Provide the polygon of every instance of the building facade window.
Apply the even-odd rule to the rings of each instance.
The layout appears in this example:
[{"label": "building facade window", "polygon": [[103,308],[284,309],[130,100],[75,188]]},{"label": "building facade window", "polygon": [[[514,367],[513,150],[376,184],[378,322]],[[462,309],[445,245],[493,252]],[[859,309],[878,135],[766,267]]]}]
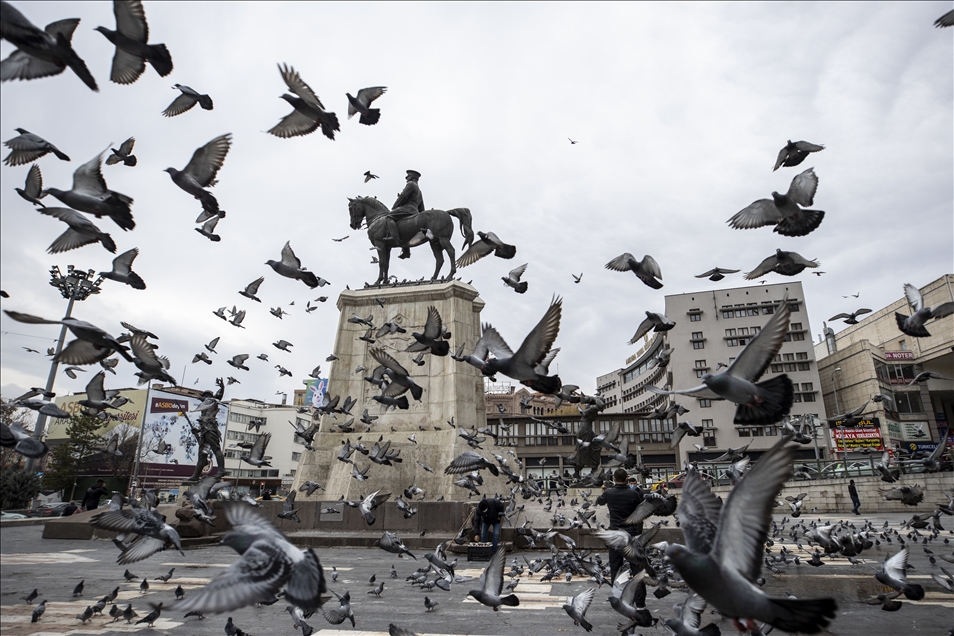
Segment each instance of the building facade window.
[{"label": "building facade window", "polygon": [[738,346],[739,342],[738,339],[734,338],[730,338],[726,340],[726,345],[729,347],[734,347]]},{"label": "building facade window", "polygon": [[691,339],[695,340],[699,340],[703,339],[703,332],[692,332],[692,334]]},{"label": "building facade window", "polygon": [[695,368],[707,368],[706,360],[695,360],[694,364]]},{"label": "building facade window", "polygon": [[802,391],[813,391],[813,384],[810,382],[805,382],[807,383],[802,383],[801,386]]},{"label": "building facade window", "polygon": [[903,392],[896,392],[894,395],[894,401],[897,407],[899,413],[923,413],[921,397],[919,392],[905,391]]},{"label": "building facade window", "polygon": [[292,452],[291,457],[291,461],[295,462],[299,461],[301,457],[301,453],[299,452]]},{"label": "building facade window", "polygon": [[699,404],[700,408],[710,408],[711,406],[711,399],[703,398],[704,399],[699,399]]},{"label": "building facade window", "polygon": [[736,334],[736,330],[735,328],[725,329],[725,335],[728,337],[735,336]]},{"label": "building facade window", "polygon": [[692,322],[696,322],[701,321],[701,314],[695,313],[691,314],[690,315],[690,321]]}]

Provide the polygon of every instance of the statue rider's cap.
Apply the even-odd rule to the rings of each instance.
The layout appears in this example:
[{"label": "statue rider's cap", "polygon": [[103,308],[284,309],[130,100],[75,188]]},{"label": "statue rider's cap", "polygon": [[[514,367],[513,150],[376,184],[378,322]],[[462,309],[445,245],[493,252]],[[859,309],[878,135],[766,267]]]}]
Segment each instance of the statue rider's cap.
[{"label": "statue rider's cap", "polygon": [[408,170],[406,171],[407,175],[407,178],[412,178],[416,180],[420,178],[422,176],[421,175],[418,171],[414,170]]}]

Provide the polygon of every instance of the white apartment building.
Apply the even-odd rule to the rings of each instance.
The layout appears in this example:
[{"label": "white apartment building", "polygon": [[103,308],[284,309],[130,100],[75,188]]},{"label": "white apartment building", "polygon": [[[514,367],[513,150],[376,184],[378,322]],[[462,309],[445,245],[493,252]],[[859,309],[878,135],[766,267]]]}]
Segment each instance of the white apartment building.
[{"label": "white apartment building", "polygon": [[[254,400],[231,399],[228,404],[229,408],[228,424],[223,445],[229,478],[237,480],[239,491],[259,496],[266,488],[275,494],[289,490],[303,452],[309,452],[295,433],[295,429],[289,422],[299,422],[307,428],[311,423],[310,413],[299,413],[299,406],[269,404]],[[239,459],[246,451],[236,446],[240,442],[255,442],[259,436],[271,432],[271,438],[266,449],[266,456],[271,456],[270,467],[255,467]]]}]

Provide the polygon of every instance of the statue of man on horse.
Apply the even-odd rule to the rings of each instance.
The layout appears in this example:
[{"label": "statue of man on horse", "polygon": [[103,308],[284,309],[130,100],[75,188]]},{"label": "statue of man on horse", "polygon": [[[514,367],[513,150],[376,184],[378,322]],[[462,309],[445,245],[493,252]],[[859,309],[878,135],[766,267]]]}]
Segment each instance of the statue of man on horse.
[{"label": "statue of man on horse", "polygon": [[471,214],[468,208],[458,208],[446,211],[424,208],[423,196],[418,184],[421,174],[414,170],[407,170],[406,186],[390,210],[376,198],[370,197],[349,198],[350,227],[355,230],[360,229],[363,220],[367,223],[369,239],[378,252],[379,275],[375,285],[386,284],[388,280],[390,250],[394,247],[402,247],[401,258],[409,258],[410,248],[426,243],[430,243],[436,262],[436,267],[431,280],[437,279],[444,262],[445,252],[450,260],[450,271],[444,279],[451,279],[456,272],[455,251],[450,241],[454,231],[452,216],[458,219],[464,242],[462,249],[466,249],[473,242],[474,234],[471,225]]}]

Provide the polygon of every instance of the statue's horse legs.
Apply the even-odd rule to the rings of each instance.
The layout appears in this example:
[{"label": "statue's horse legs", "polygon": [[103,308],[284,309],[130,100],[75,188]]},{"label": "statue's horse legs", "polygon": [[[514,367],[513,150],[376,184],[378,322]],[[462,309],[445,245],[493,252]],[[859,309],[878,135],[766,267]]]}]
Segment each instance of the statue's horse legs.
[{"label": "statue's horse legs", "polygon": [[442,252],[447,252],[450,262],[450,273],[442,280],[452,280],[456,272],[456,264],[455,251],[449,239],[441,237],[431,241],[430,245],[435,258],[436,264],[434,275],[431,280],[437,280],[439,273],[443,265],[444,260]]},{"label": "statue's horse legs", "polygon": [[382,245],[377,245],[378,258],[379,262],[379,275],[375,284],[385,284],[388,279],[390,252],[390,247]]}]

